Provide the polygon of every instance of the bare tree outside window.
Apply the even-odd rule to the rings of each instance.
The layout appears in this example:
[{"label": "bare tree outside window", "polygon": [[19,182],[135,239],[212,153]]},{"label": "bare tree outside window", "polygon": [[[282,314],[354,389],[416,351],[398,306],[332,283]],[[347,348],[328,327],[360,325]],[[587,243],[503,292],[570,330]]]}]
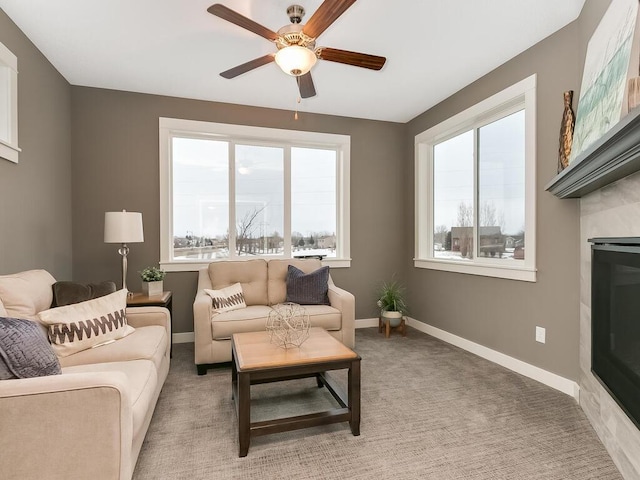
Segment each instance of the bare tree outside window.
[{"label": "bare tree outside window", "polygon": [[260,217],[266,206],[261,207],[255,207],[253,210],[246,212],[244,216],[237,222],[236,229],[236,250],[238,255],[245,254],[255,254],[257,247],[256,243],[254,240],[258,238],[255,234],[260,222]]},{"label": "bare tree outside window", "polygon": [[447,235],[450,229],[445,225],[439,225],[435,228],[434,235],[434,250],[438,251],[446,249],[446,245]]},{"label": "bare tree outside window", "polygon": [[504,230],[504,214],[502,211],[498,212],[494,203],[492,202],[482,202],[480,206],[479,215],[479,222],[480,226],[492,226],[501,227],[502,230]]},{"label": "bare tree outside window", "polygon": [[460,202],[458,206],[457,219],[457,224],[459,228],[459,241],[458,248],[462,257],[465,258],[471,258],[473,250],[473,229],[474,217],[473,206],[469,205],[464,202]]}]

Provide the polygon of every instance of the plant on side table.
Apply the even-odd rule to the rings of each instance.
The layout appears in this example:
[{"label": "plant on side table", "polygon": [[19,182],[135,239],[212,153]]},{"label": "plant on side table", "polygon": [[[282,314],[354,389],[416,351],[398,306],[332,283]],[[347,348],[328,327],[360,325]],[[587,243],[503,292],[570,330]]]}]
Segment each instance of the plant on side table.
[{"label": "plant on side table", "polygon": [[388,321],[391,327],[397,327],[401,322],[403,314],[407,312],[407,308],[404,296],[404,287],[398,282],[394,280],[389,282],[385,282],[380,289],[379,294],[379,300],[377,301],[377,305],[381,310],[381,316]]},{"label": "plant on side table", "polygon": [[140,273],[142,281],[142,287],[143,291],[147,296],[160,295],[163,293],[163,281],[166,275],[166,272],[156,267],[145,267]]}]

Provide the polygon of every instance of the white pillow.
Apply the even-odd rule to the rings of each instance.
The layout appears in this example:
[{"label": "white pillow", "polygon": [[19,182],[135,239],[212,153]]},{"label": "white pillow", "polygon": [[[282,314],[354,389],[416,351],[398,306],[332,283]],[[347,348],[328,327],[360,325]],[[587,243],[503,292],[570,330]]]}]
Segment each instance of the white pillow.
[{"label": "white pillow", "polygon": [[228,287],[219,290],[203,289],[212,299],[213,310],[218,313],[246,308],[245,300],[241,285],[240,283],[236,283]]},{"label": "white pillow", "polygon": [[77,352],[109,343],[133,333],[134,328],[127,324],[126,307],[127,291],[123,289],[102,297],[75,304],[50,309],[43,311],[38,314],[39,319],[47,328],[49,339],[58,357],[65,357]]}]

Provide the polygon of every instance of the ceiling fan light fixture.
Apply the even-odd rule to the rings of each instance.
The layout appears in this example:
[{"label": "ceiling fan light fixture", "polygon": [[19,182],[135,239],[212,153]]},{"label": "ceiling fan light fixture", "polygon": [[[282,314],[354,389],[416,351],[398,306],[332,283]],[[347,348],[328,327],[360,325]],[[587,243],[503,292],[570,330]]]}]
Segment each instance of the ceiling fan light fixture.
[{"label": "ceiling fan light fixture", "polygon": [[308,48],[297,45],[283,47],[275,54],[275,61],[282,70],[287,74],[293,76],[300,76],[308,73],[318,60],[314,52]]}]

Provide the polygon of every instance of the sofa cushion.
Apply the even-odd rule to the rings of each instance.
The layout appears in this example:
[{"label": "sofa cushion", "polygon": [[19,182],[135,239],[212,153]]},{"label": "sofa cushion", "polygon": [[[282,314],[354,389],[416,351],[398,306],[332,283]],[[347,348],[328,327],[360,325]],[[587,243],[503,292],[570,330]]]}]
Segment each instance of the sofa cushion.
[{"label": "sofa cushion", "polygon": [[0,298],[5,310],[5,316],[16,318],[35,320],[39,312],[50,308],[53,299],[52,286],[56,281],[54,277],[45,270],[31,270],[13,274],[0,276]]},{"label": "sofa cushion", "polygon": [[0,317],[0,380],[15,378],[27,378],[60,374],[61,370],[59,362],[50,343],[37,323],[30,320]]},{"label": "sofa cushion", "polygon": [[9,316],[5,308],[4,307],[4,303],[3,305],[2,301],[0,297],[0,316],[5,317]]},{"label": "sofa cushion", "polygon": [[134,331],[133,327],[129,326],[126,319],[126,306],[127,290],[123,289],[108,295],[79,303],[50,309],[38,313],[39,320],[48,327],[49,338],[57,355],[63,357],[90,348],[98,347],[105,344],[113,342],[130,334]]},{"label": "sofa cushion", "polygon": [[227,312],[223,312],[212,316],[211,322],[212,328],[212,336],[213,340],[229,339],[233,333],[239,333],[261,331],[266,331],[266,322],[271,308],[264,305],[253,305],[241,310],[236,310]]},{"label": "sofa cushion", "polygon": [[246,308],[245,299],[240,282],[219,290],[203,289],[212,299],[212,307],[214,311],[219,313],[222,312]]},{"label": "sofa cushion", "polygon": [[60,358],[60,362],[63,368],[69,366],[96,363],[116,362],[142,359],[151,360],[158,370],[167,349],[168,336],[165,327],[154,325],[135,328],[133,333],[112,343],[93,349],[84,350],[66,357]]},{"label": "sofa cushion", "polygon": [[111,281],[106,281],[99,283],[93,283],[85,284],[67,281],[60,281],[53,284],[53,302],[52,306],[63,306],[78,303],[97,298],[116,292],[116,284]]},{"label": "sofa cushion", "polygon": [[[266,322],[271,311],[271,307],[265,306],[250,306],[245,309],[221,313],[213,316],[211,320],[212,330],[212,338],[215,340],[227,340],[235,333],[254,332],[266,330]],[[321,327],[327,330],[340,330],[341,326],[341,312],[333,307],[324,305],[305,305],[304,307],[309,315],[311,327]]]},{"label": "sofa cushion", "polygon": [[286,302],[286,279],[289,265],[293,265],[305,273],[309,273],[322,267],[321,261],[317,259],[274,259],[269,261],[268,266],[268,294],[269,306]]},{"label": "sofa cushion", "polygon": [[306,274],[299,269],[289,264],[286,282],[287,293],[286,298],[287,302],[297,303],[304,305],[330,305],[328,294],[329,266],[322,267],[312,272]]},{"label": "sofa cushion", "polygon": [[148,360],[134,360],[134,361],[99,363],[94,364],[64,367],[62,373],[64,374],[118,371],[124,373],[127,377],[133,417],[133,436],[135,438],[143,427],[145,418],[153,401],[158,380],[157,375],[157,371],[152,362]]},{"label": "sofa cushion", "polygon": [[328,305],[303,305],[309,315],[310,325],[312,327],[321,327],[329,331],[340,330],[342,327],[341,322],[342,316],[341,311]]},{"label": "sofa cushion", "polygon": [[268,301],[267,290],[267,262],[263,259],[255,259],[244,261],[219,261],[210,263],[208,269],[211,282],[213,289],[217,290],[237,283],[241,284],[247,306],[254,305],[267,305]]}]

